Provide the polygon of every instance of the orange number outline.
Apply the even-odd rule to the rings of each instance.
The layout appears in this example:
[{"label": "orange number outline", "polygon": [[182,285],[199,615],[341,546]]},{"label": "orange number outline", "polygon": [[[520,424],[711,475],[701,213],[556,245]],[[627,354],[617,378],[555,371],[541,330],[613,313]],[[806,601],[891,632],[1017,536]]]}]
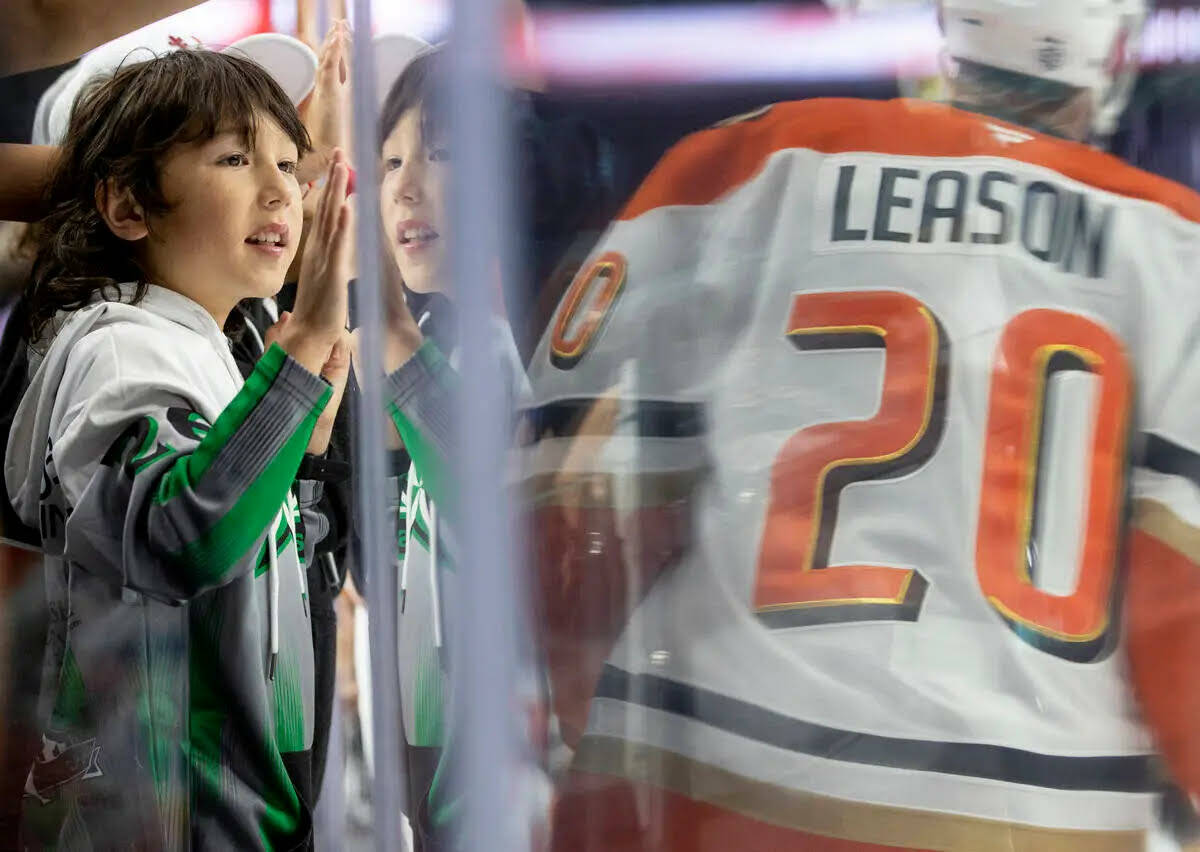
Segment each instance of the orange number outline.
[{"label": "orange number outline", "polygon": [[[948,343],[939,322],[918,299],[895,290],[795,294],[785,335],[801,351],[883,347],[885,352],[883,389],[878,413],[871,420],[820,424],[803,429],[787,439],[772,468],[770,501],[760,549],[753,607],[759,619],[774,628],[866,620],[916,620],[929,582],[916,569],[873,565],[827,565],[841,490],[855,482],[896,478],[924,465],[936,449],[942,434],[947,381]],[[799,565],[795,557],[797,541],[806,542]]]},{"label": "orange number outline", "polygon": [[[1017,315],[1006,326],[997,348],[996,361],[1007,366],[993,371],[976,543],[976,573],[984,596],[1006,624],[1027,644],[1074,662],[1093,662],[1109,655],[1116,639],[1111,620],[1119,592],[1120,533],[1125,503],[1125,473],[1132,392],[1129,366],[1121,343],[1107,329],[1080,315],[1049,309],[1033,309]],[[1083,370],[1099,377],[1100,387],[1091,442],[1083,543],[1075,591],[1068,596],[1046,592],[1035,586],[1030,544],[1036,534],[1037,482],[1044,442],[1044,408],[1049,377],[1060,370]]]},{"label": "orange number outline", "polygon": [[[1112,615],[1120,595],[1119,560],[1131,411],[1132,377],[1122,343],[1103,326],[1081,315],[1050,309],[1032,309],[1017,315],[1004,328],[994,359],[976,541],[976,574],[985,600],[1021,640],[1042,651],[1076,662],[1095,662],[1110,654],[1115,640]],[[853,482],[893,478],[924,465],[934,453],[944,427],[949,345],[936,317],[917,299],[894,291],[795,294],[786,335],[801,351],[885,347],[885,371],[879,411],[871,420],[820,424],[800,430],[786,441],[775,461],[754,593],[755,614],[771,628],[870,620],[917,620],[928,583],[917,569],[862,565],[827,566],[840,489]],[[1037,477],[1042,465],[1044,413],[1049,377],[1060,370],[1082,370],[1096,375],[1101,383],[1091,441],[1084,541],[1075,591],[1059,596],[1035,587],[1029,545],[1037,531]],[[872,455],[842,453],[833,446],[887,440],[889,432],[910,437],[901,447]],[[926,397],[919,427],[914,429],[911,395],[918,390]],[[923,370],[915,365],[913,352],[928,352]],[[930,330],[918,335],[916,317]],[[797,561],[797,541],[805,545]]]},{"label": "orange number outline", "polygon": [[[604,253],[576,276],[564,297],[564,301],[553,329],[549,357],[552,364],[560,369],[566,370],[578,365],[607,322],[624,288],[628,263],[620,252],[610,251]],[[604,279],[603,288],[573,338],[567,338],[570,323],[597,279]]]}]

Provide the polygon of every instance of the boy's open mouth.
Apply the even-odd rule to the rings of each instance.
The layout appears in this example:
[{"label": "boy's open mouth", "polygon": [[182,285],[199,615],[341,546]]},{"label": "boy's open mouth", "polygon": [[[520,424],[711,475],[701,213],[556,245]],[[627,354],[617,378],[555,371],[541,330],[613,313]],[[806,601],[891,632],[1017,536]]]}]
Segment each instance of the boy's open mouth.
[{"label": "boy's open mouth", "polygon": [[289,242],[289,230],[286,224],[274,223],[264,227],[250,236],[246,238],[245,242],[251,245],[267,248],[282,248],[287,246]]},{"label": "boy's open mouth", "polygon": [[438,239],[440,235],[427,223],[417,220],[406,220],[399,223],[396,228],[396,238],[399,245],[408,248],[415,248],[426,244]]}]

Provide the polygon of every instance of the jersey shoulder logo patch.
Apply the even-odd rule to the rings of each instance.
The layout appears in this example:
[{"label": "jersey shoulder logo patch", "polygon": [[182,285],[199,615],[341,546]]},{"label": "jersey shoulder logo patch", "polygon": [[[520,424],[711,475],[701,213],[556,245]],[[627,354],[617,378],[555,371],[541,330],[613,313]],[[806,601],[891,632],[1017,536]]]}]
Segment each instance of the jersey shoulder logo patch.
[{"label": "jersey shoulder logo patch", "polygon": [[775,104],[768,104],[750,111],[731,117],[719,121],[712,125],[710,129],[722,128],[759,119],[767,115],[773,108]]},{"label": "jersey shoulder logo patch", "polygon": [[990,123],[985,123],[986,127],[992,135],[996,142],[1003,145],[1017,144],[1033,140],[1035,137],[1031,134],[1012,128]]}]

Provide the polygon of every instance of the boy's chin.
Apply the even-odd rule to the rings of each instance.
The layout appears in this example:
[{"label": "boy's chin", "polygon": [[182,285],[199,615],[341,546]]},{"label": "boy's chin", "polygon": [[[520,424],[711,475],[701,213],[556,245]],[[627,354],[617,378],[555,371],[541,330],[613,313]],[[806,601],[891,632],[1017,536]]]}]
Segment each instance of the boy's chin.
[{"label": "boy's chin", "polygon": [[444,289],[439,276],[431,274],[426,270],[407,270],[406,274],[402,272],[403,280],[406,287],[411,291],[424,294],[436,292],[440,292]]},{"label": "boy's chin", "polygon": [[280,291],[285,283],[282,277],[275,279],[263,280],[252,282],[251,286],[247,288],[250,292],[247,292],[243,298],[258,298],[263,299],[275,297]]}]

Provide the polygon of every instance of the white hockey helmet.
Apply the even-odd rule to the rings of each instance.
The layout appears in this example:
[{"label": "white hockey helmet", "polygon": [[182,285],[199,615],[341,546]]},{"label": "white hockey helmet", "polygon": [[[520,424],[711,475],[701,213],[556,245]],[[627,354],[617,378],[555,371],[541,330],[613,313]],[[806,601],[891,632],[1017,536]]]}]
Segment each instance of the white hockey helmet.
[{"label": "white hockey helmet", "polygon": [[1137,74],[1137,50],[1141,31],[1147,12],[1147,0],[941,0],[940,6],[947,53],[952,60],[964,60],[1086,89],[1092,93],[1094,111],[1091,130],[1102,137],[1112,133],[1131,93]]}]

